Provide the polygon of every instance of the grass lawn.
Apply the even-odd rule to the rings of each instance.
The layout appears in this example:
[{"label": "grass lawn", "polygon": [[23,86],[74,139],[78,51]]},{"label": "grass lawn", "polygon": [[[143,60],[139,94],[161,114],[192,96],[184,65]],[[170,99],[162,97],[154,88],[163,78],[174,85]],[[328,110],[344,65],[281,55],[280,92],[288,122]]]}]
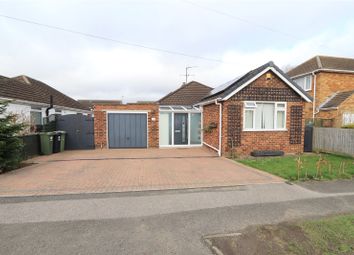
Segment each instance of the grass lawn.
[{"label": "grass lawn", "polygon": [[[322,164],[322,178],[316,178],[316,171],[317,173],[316,163],[319,159],[319,155],[313,154],[305,154],[301,156],[303,162],[301,171],[300,176],[300,180],[316,179],[330,180],[337,179],[346,179],[354,177],[354,159],[349,157],[327,154],[322,154],[323,158],[329,163],[327,164]],[[268,157],[236,160],[241,163],[270,173],[281,177],[285,179],[293,181],[298,179],[296,156],[285,156],[281,157]],[[345,162],[344,168],[344,172],[342,171],[341,166],[341,162]],[[307,170],[307,179],[305,177]]]},{"label": "grass lawn", "polygon": [[225,236],[209,239],[209,242],[216,247],[226,255],[230,254],[277,254],[281,255],[284,254],[301,255],[305,254],[312,255],[329,255],[340,254],[345,255],[354,254],[354,214],[348,215],[340,215],[328,217],[318,220],[311,220],[288,223],[282,223],[274,225],[252,226],[243,230],[239,236]]}]

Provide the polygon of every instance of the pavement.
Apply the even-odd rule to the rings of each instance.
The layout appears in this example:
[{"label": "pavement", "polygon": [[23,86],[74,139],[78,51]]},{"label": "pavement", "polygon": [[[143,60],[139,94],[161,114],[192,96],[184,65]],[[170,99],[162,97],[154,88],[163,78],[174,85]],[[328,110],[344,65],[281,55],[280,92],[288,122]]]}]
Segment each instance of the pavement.
[{"label": "pavement", "polygon": [[[250,225],[261,224],[272,224],[284,221],[323,216],[330,214],[354,212],[354,195],[352,191],[337,193],[316,191],[307,189],[298,185],[291,185],[284,183],[274,183],[220,188],[156,191],[150,191],[103,194],[92,194],[38,197],[27,197],[22,200],[18,198],[0,198],[0,254],[163,254],[212,254],[203,241],[203,236],[222,233],[234,233]],[[324,183],[320,189],[328,191],[332,189],[331,183]]]},{"label": "pavement", "polygon": [[307,189],[319,192],[326,193],[341,193],[354,192],[354,184],[353,180],[335,180],[331,181],[313,181],[301,182],[297,184]]},{"label": "pavement", "polygon": [[93,193],[100,193],[175,189],[213,187],[223,187],[239,185],[273,183],[280,183],[284,181],[280,178],[269,174],[240,164],[228,159],[217,157],[215,153],[205,148],[190,148],[186,149],[146,149],[102,150],[68,151],[47,156],[37,157],[28,161],[32,165],[0,175],[0,197],[25,196],[36,196]]}]

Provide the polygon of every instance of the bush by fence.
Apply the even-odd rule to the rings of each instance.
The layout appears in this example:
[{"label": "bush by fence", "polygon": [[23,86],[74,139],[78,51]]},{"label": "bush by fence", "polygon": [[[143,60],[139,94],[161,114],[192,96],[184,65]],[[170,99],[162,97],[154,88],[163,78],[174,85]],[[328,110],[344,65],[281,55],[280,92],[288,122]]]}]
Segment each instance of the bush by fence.
[{"label": "bush by fence", "polygon": [[329,128],[325,128],[315,127],[313,134],[313,151],[318,151],[329,152],[339,154],[343,154],[347,155],[354,156],[354,129]]}]

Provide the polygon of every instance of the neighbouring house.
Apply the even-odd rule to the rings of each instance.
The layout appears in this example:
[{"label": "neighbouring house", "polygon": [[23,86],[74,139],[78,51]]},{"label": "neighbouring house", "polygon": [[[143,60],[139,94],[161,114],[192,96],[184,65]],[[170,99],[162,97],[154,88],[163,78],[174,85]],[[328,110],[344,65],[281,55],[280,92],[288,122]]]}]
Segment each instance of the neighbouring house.
[{"label": "neighbouring house", "polygon": [[195,81],[191,81],[191,82],[184,84],[176,90],[171,92],[159,100],[159,147],[175,147],[198,146],[202,146],[202,115],[201,108],[195,105],[213,89],[210,87]]},{"label": "neighbouring house", "polygon": [[310,103],[313,99],[307,93],[272,62],[270,62],[253,70],[214,89],[205,97],[201,101],[198,105],[202,106],[203,118],[203,144],[217,151],[220,155],[233,152],[239,155],[248,155],[254,151],[270,151],[278,150],[287,153],[298,153],[303,152],[304,118],[304,106],[306,102]]},{"label": "neighbouring house", "polygon": [[[22,122],[27,122],[32,127],[38,126],[43,124],[43,120],[46,115],[46,111],[48,108],[48,114],[58,114],[62,115],[79,113],[86,114],[91,114],[90,110],[77,101],[62,93],[50,86],[40,81],[34,79],[27,76],[22,75],[17,77],[11,78],[0,76],[0,100],[8,101],[10,102],[6,111],[16,114],[18,116],[18,120]],[[49,109],[51,105],[51,96],[52,98],[53,108]]]},{"label": "neighbouring house", "polygon": [[316,56],[293,68],[287,73],[293,80],[313,97],[313,102],[305,104],[305,118],[307,123],[310,122],[317,121],[320,125],[325,126],[340,127],[344,125],[354,123],[354,98],[353,94],[354,88],[354,59],[350,58],[346,58],[325,56]]},{"label": "neighbouring house", "polygon": [[182,86],[161,99],[157,102],[140,102],[133,104],[109,104],[95,103],[94,108],[95,124],[94,122],[95,136],[95,144],[96,148],[136,148],[159,147],[179,147],[202,146],[202,120],[201,109],[194,105],[199,102],[202,98],[208,94],[211,88],[198,82],[193,81],[182,85]]},{"label": "neighbouring house", "polygon": [[319,110],[318,117],[322,119],[322,125],[332,127],[341,127],[347,125],[354,124],[354,88],[353,90],[340,92],[335,93],[322,104],[319,106]]}]

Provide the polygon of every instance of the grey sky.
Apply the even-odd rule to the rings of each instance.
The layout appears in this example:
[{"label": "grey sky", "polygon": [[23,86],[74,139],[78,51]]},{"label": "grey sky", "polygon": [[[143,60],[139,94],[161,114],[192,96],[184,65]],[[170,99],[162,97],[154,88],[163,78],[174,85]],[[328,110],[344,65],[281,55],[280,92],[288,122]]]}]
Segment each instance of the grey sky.
[{"label": "grey sky", "polygon": [[354,1],[270,1],[164,0],[100,1],[96,0],[58,1],[34,1],[0,0],[0,14],[66,28],[128,42],[221,60],[221,63],[179,56],[86,37],[24,23],[0,17],[1,38],[0,43],[0,75],[11,76],[25,74],[48,83],[63,92],[75,98],[125,99],[129,101],[146,99],[155,100],[181,85],[184,79],[181,75],[186,65],[199,66],[191,72],[196,75],[190,78],[214,87],[272,59],[280,67],[297,64],[315,55],[321,54],[354,57]]}]

